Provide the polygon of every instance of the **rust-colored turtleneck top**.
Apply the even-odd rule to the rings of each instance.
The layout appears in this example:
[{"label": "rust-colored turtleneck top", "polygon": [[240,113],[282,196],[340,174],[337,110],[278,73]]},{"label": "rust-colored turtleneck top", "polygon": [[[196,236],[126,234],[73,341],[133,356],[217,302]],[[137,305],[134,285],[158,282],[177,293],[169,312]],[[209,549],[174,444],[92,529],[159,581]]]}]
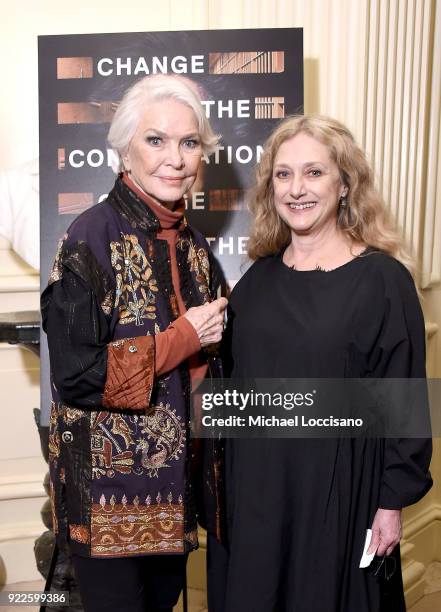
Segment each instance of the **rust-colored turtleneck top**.
[{"label": "rust-colored turtleneck top", "polygon": [[202,380],[205,376],[207,368],[198,355],[201,348],[199,339],[196,331],[192,324],[182,315],[187,311],[181,295],[179,276],[176,255],[176,243],[179,230],[183,221],[183,216],[185,208],[184,200],[178,201],[175,209],[171,210],[165,207],[138,188],[125,172],[123,176],[124,181],[153,212],[159,220],[161,228],[157,235],[158,239],[166,240],[169,248],[172,282],[177,301],[180,316],[170,324],[168,328],[155,336],[155,371],[158,376],[175,368],[183,361],[188,359],[190,375],[192,380]]}]

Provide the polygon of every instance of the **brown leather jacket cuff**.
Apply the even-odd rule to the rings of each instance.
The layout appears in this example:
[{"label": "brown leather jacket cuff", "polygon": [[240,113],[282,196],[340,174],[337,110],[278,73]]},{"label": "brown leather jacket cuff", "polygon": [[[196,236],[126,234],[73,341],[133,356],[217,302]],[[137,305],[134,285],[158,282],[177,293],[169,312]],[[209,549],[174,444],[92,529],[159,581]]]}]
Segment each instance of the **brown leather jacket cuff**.
[{"label": "brown leather jacket cuff", "polygon": [[148,408],[153,384],[155,358],[154,360],[155,344],[153,336],[140,336],[140,337],[125,339],[109,343],[108,348],[107,374],[102,403],[104,407],[113,408],[141,410]]}]

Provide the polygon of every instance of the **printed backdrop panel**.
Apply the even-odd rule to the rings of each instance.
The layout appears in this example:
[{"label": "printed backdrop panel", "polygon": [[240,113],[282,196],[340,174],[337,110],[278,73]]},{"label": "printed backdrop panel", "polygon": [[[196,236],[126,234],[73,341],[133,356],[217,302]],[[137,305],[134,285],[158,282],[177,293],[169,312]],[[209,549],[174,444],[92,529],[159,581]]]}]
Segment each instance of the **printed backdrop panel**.
[{"label": "printed backdrop panel", "polygon": [[[115,155],[106,142],[110,121],[126,89],[137,80],[149,74],[162,73],[179,74],[190,78],[197,84],[205,109],[213,128],[222,138],[220,151],[203,161],[201,175],[187,199],[187,217],[208,239],[228,278],[233,283],[239,279],[244,269],[249,220],[246,208],[246,192],[253,183],[254,169],[260,157],[263,143],[280,118],[303,110],[303,29],[234,30],[43,36],[39,38],[40,177],[41,221],[41,276],[44,289],[58,241],[75,216],[105,197],[114,182]],[[47,351],[42,337],[42,418],[47,424],[49,400]]]}]

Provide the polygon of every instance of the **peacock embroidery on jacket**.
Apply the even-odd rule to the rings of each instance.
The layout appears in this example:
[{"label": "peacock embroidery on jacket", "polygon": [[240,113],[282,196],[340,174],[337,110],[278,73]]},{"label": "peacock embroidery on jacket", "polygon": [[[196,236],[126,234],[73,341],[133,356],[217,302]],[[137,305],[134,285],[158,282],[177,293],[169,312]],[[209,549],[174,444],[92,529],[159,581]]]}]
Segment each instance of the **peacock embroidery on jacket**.
[{"label": "peacock embroidery on jacket", "polygon": [[115,306],[118,310],[119,316],[119,321],[122,325],[133,323],[138,326],[143,326],[143,319],[156,319],[156,294],[158,290],[157,281],[153,277],[152,267],[143,249],[139,243],[137,236],[121,233],[121,240],[111,242],[111,262],[116,274],[116,283]]},{"label": "peacock embroidery on jacket", "polygon": [[117,472],[124,474],[131,474],[143,477],[157,478],[160,469],[170,467],[170,461],[180,459],[185,445],[186,438],[185,425],[179,415],[166,403],[161,402],[150,410],[147,414],[128,416],[105,411],[94,412],[91,423],[91,438],[92,468],[93,478],[98,480],[102,477],[113,478]]}]

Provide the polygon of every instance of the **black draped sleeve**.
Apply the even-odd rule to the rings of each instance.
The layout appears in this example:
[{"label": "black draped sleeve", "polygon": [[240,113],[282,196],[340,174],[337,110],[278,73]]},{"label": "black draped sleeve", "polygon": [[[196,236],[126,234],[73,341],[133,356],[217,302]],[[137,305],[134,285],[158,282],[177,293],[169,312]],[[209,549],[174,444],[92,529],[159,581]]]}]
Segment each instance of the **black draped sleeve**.
[{"label": "black draped sleeve", "polygon": [[75,406],[90,408],[101,405],[107,373],[107,345],[110,340],[108,321],[98,302],[96,295],[77,274],[65,268],[61,279],[49,285],[42,295],[42,310],[43,328],[47,335],[53,381],[62,401]]},{"label": "black draped sleeve", "polygon": [[[386,307],[376,350],[371,357],[371,376],[378,378],[425,378],[425,333],[424,320],[412,277],[401,264],[395,262],[391,273],[386,273],[385,284],[385,301]],[[425,495],[432,485],[432,481],[429,470],[432,448],[431,440],[424,438],[385,439],[384,468],[380,491],[379,507],[387,509],[398,509],[415,503]],[[428,404],[411,408],[428,411]]]}]

